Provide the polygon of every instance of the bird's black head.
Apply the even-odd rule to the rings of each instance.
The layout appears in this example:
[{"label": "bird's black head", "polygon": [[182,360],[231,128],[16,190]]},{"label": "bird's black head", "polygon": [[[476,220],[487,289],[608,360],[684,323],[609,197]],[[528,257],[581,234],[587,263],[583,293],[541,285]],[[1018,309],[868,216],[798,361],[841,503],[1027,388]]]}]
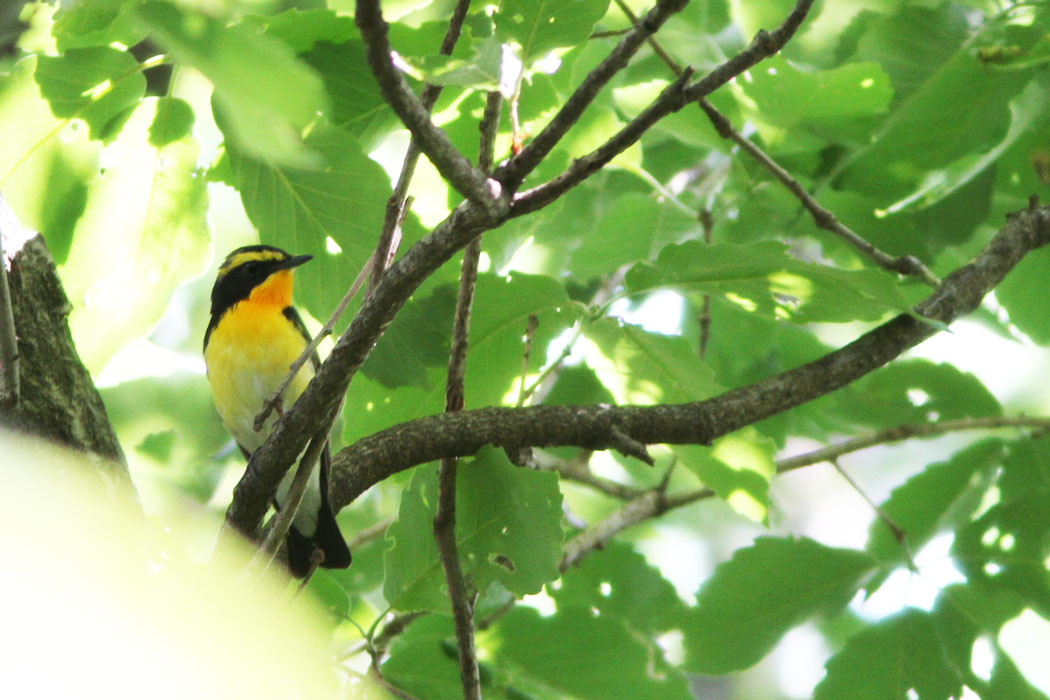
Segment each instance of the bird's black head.
[{"label": "bird's black head", "polygon": [[231,252],[220,267],[211,295],[211,313],[213,324],[228,309],[251,295],[252,290],[266,282],[274,272],[293,268],[310,260],[312,256],[292,256],[284,250],[268,245],[252,245],[239,248]]}]

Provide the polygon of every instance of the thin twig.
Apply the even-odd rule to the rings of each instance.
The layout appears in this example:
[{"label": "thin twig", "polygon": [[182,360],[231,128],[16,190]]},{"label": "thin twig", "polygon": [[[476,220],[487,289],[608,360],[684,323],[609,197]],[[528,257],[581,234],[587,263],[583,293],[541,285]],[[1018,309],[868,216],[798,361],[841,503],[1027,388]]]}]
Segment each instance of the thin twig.
[{"label": "thin twig", "polygon": [[[776,460],[775,465],[776,473],[780,474],[822,462],[832,462],[842,455],[880,444],[895,442],[914,437],[926,437],[973,429],[1020,428],[1050,429],[1050,418],[1033,418],[1021,416],[978,418],[928,423],[903,425],[791,458]],[[668,511],[715,496],[715,492],[708,487],[682,493],[662,496],[655,490],[647,491],[632,499],[601,521],[570,540],[564,546],[560,570],[565,571],[589,553],[604,546],[612,537],[627,528]]]},{"label": "thin twig", "polygon": [[[456,633],[461,680],[465,700],[477,700],[481,697],[479,668],[474,647],[473,605],[459,560],[455,529],[457,458],[449,457],[441,461],[438,478],[438,496],[433,528],[440,560],[445,574]],[[453,327],[452,340],[446,388],[446,412],[457,412],[463,409],[465,367],[468,345],[470,320],[482,241],[478,236],[465,249]]]},{"label": "thin twig", "polygon": [[358,0],[356,4],[355,20],[365,42],[368,62],[386,101],[417,140],[422,150],[449,184],[466,199],[481,207],[495,217],[505,208],[506,203],[490,189],[489,180],[459,152],[442,130],[435,126],[429,117],[429,111],[418,99],[393,63],[387,25],[382,16],[378,0]]},{"label": "thin twig", "polygon": [[[660,119],[707,95],[767,57],[778,52],[794,34],[810,10],[814,0],[799,0],[779,27],[772,32],[760,31],[746,48],[721,64],[692,84],[687,83],[692,77],[691,68],[686,67],[675,81],[668,85],[655,100],[625,126],[595,150],[574,160],[567,170],[547,182],[523,192],[515,193],[510,216],[519,216],[543,208],[605,165],[635,142]],[[650,17],[662,6],[658,5],[621,41],[621,45],[634,37],[639,45],[652,31],[638,37],[635,33],[650,25]],[[542,132],[515,158],[507,166],[523,159],[541,140]],[[502,180],[506,183],[519,184],[520,179]]]},{"label": "thin twig", "polygon": [[729,120],[704,98],[699,98],[698,103],[721,136],[735,143],[769,172],[793,194],[810,214],[814,222],[818,227],[834,233],[869,257],[882,268],[904,275],[915,276],[934,288],[940,283],[940,279],[914,256],[892,256],[879,249],[840,222],[831,211],[821,206],[809,192],[785,170],[756,145],[733,128]]},{"label": "thin twig", "polygon": [[379,667],[377,659],[374,656],[369,668],[369,675],[389,693],[402,700],[416,700],[416,698],[389,682],[383,675]]},{"label": "thin twig", "polygon": [[[392,241],[410,206],[408,191],[421,151],[419,142],[413,133],[406,152],[398,181],[391,196],[387,202],[383,228],[377,245],[374,259],[380,262],[373,266],[373,271],[368,288],[368,294],[373,290],[397,250]],[[454,10],[439,50],[439,55],[450,55],[460,35],[463,23],[470,5],[470,0],[459,0]],[[420,102],[425,110],[429,114],[441,93],[444,86],[427,82],[421,91]]]},{"label": "thin twig", "polygon": [[373,540],[384,535],[386,531],[395,518],[391,517],[382,520],[364,529],[357,531],[352,538],[347,541],[347,547],[352,552],[359,549]]},{"label": "thin twig", "polygon": [[552,471],[557,473],[561,478],[588,486],[606,495],[623,500],[629,500],[637,497],[644,493],[643,489],[626,485],[597,475],[590,471],[587,467],[591,451],[582,451],[579,457],[572,459],[559,459],[545,453],[537,451],[533,456],[531,464],[541,471]]},{"label": "thin twig", "polygon": [[538,317],[534,314],[529,314],[524,336],[524,345],[522,361],[522,371],[520,377],[519,395],[516,404],[517,408],[523,406],[527,398],[526,389],[526,383],[534,334],[539,322]]},{"label": "thin twig", "polygon": [[532,172],[575,123],[610,79],[625,67],[647,37],[657,31],[668,18],[685,7],[687,0],[659,0],[641,23],[627,33],[599,65],[589,73],[546,127],[517,154],[495,172],[494,177],[510,190],[516,189],[528,174]]},{"label": "thin twig", "polygon": [[[711,296],[706,292],[703,296],[701,308],[698,320],[699,328],[699,356],[702,360],[705,356],[710,338],[711,314]],[[706,244],[712,243],[713,229],[713,223],[710,211],[705,208],[700,211],[698,219],[703,229],[703,239]]]},{"label": "thin twig", "polygon": [[253,557],[250,566],[258,566],[264,557],[268,563],[286,537],[304,497],[309,482],[310,476],[327,441],[327,431],[323,435],[319,434],[315,436],[301,459],[285,499],[277,513],[263,542]]},{"label": "thin twig", "polygon": [[870,498],[857,481],[852,478],[842,467],[837,460],[831,460],[832,465],[836,471],[872,509],[878,518],[887,526],[894,538],[902,548],[906,560],[911,571],[918,571],[906,538],[906,534],[875,501]]},{"label": "thin twig", "polygon": [[19,225],[3,199],[0,195],[0,259],[0,408],[10,408],[18,405],[20,394],[20,379],[17,331],[15,326],[12,302],[7,273],[8,260],[4,253],[4,239],[8,236],[7,227]]}]

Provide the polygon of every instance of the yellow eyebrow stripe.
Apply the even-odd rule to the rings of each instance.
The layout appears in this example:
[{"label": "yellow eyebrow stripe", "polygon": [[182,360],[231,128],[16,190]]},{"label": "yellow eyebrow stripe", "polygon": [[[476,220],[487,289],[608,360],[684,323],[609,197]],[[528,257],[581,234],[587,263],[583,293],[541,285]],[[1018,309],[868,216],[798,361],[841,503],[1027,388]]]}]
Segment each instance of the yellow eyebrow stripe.
[{"label": "yellow eyebrow stripe", "polygon": [[262,251],[251,251],[239,253],[226,261],[219,271],[219,275],[224,275],[234,268],[247,262],[258,261],[283,260],[286,256],[278,251],[264,250]]}]

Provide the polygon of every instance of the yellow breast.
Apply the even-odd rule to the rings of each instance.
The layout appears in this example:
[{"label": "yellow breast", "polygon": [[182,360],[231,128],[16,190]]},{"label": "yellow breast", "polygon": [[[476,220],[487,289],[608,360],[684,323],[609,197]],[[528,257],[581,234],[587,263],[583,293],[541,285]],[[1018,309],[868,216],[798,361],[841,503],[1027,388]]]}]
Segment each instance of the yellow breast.
[{"label": "yellow breast", "polygon": [[[301,353],[307,343],[300,333],[277,305],[246,300],[235,305],[225,313],[211,333],[205,353],[207,372],[216,407],[224,424],[243,448],[252,453],[260,446],[272,428],[277,415],[271,414],[263,428],[257,432],[253,426],[255,417],[286,375],[292,363]],[[298,373],[284,395],[283,404],[290,407],[306,387],[315,372],[308,361]]]}]

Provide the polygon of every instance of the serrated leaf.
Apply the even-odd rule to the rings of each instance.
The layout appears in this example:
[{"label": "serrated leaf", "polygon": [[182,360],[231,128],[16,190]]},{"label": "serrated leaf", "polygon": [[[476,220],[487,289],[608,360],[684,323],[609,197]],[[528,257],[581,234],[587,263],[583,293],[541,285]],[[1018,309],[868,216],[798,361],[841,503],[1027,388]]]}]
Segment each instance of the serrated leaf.
[{"label": "serrated leaf", "polygon": [[504,41],[514,41],[521,47],[522,57],[527,67],[534,60],[541,57],[551,50],[560,47],[572,47],[582,43],[589,37],[595,23],[605,15],[609,0],[508,0],[502,4],[494,17],[497,35]]},{"label": "serrated leaf", "polygon": [[[116,350],[130,340],[144,336],[164,313],[170,295],[181,283],[201,273],[209,257],[210,233],[206,218],[208,203],[206,184],[197,174],[198,143],[188,136],[158,149],[148,145],[148,130],[155,120],[158,100],[147,97],[134,112],[111,148],[115,158],[90,186],[83,216],[77,222],[70,254],[60,271],[67,293],[74,304],[69,323],[81,358],[90,370],[98,373]],[[122,213],[114,218],[114,209]]]},{"label": "serrated leaf", "polygon": [[[348,133],[336,128],[319,125],[312,130],[305,143],[324,156],[322,167],[298,168],[255,159],[231,143],[227,144],[227,155],[247,214],[259,231],[261,240],[296,254],[311,254],[315,258],[296,273],[296,297],[315,317],[327,319],[373,252],[376,238],[382,227],[386,201],[391,191],[388,178],[380,166],[365,155],[358,144]],[[329,252],[328,237],[341,249],[336,255]],[[217,113],[219,124],[225,124],[225,110]]]},{"label": "serrated leaf", "polygon": [[[500,451],[487,447],[473,461],[461,463],[458,469],[456,537],[463,573],[477,590],[484,591],[496,579],[517,596],[538,592],[542,584],[558,576],[557,566],[561,556],[561,498],[555,474],[530,471],[512,466]],[[384,595],[392,607],[405,610],[424,609],[446,613],[449,608],[443,573],[432,532],[437,495],[436,468],[429,466],[417,468],[409,487],[403,494],[398,519],[387,531],[388,548],[385,558]]]},{"label": "serrated leaf", "polygon": [[657,651],[633,634],[621,620],[600,614],[594,616],[589,609],[574,607],[560,610],[553,616],[542,619],[534,609],[518,607],[501,620],[495,631],[502,664],[513,668],[515,673],[552,690],[558,695],[586,700],[687,700],[690,696],[685,678],[680,672],[666,667]]},{"label": "serrated leaf", "polygon": [[594,610],[599,615],[626,620],[633,628],[648,633],[655,633],[675,629],[680,623],[686,607],[678,597],[673,586],[635,550],[629,544],[613,541],[602,549],[584,558],[579,564],[563,574],[559,586],[548,592],[560,608],[573,607]]},{"label": "serrated leaf", "polygon": [[749,547],[737,551],[732,558],[718,567],[699,592],[696,607],[683,623],[686,668],[696,673],[719,674],[749,667],[761,659],[787,631],[816,614],[836,610],[846,604],[859,588],[862,578],[873,570],[875,562],[870,556],[860,551],[830,548],[806,538],[760,537]]},{"label": "serrated leaf", "polygon": [[225,136],[236,141],[239,149],[280,164],[306,166],[317,162],[317,156],[304,148],[300,134],[303,129],[327,108],[327,98],[321,80],[312,70],[297,59],[289,47],[277,40],[265,36],[250,24],[225,25],[222,20],[203,14],[190,14],[167,2],[153,1],[141,6],[137,14],[155,38],[182,64],[192,66],[205,75],[215,87],[214,99],[221,105],[226,115]]},{"label": "serrated leaf", "polygon": [[962,683],[958,673],[946,660],[941,649],[941,641],[932,618],[926,613],[912,609],[877,623],[851,638],[845,647],[826,663],[827,674],[815,689],[814,700],[882,700],[907,697],[910,691],[923,700],[949,700],[960,696]]},{"label": "serrated leaf", "polygon": [[132,109],[144,95],[146,84],[139,62],[128,52],[108,47],[73,48],[61,56],[39,56],[36,77],[42,94],[50,103],[55,116],[63,119],[76,118],[82,119],[88,124],[92,138],[102,139],[114,134]]},{"label": "serrated leaf", "polygon": [[726,295],[754,311],[798,322],[865,320],[876,320],[890,312],[906,311],[908,306],[894,278],[880,270],[843,270],[798,260],[788,255],[786,245],[771,241],[742,245],[724,243],[716,244],[689,241],[678,245],[666,246],[654,263],[639,263],[631,268],[626,277],[627,290],[633,294],[664,288],[677,289],[686,293]]},{"label": "serrated leaf", "polygon": [[908,551],[918,552],[937,532],[946,517],[965,501],[969,506],[964,513],[956,513],[957,517],[969,518],[973,510],[978,506],[986,485],[977,475],[986,475],[999,461],[1003,454],[1003,443],[996,439],[984,440],[954,454],[950,460],[931,465],[892,492],[889,498],[881,504],[882,512],[905,533],[907,550],[899,543],[881,518],[876,518],[869,529],[868,551],[886,566],[882,573],[868,584],[868,592],[878,589],[891,568],[905,561]]}]

